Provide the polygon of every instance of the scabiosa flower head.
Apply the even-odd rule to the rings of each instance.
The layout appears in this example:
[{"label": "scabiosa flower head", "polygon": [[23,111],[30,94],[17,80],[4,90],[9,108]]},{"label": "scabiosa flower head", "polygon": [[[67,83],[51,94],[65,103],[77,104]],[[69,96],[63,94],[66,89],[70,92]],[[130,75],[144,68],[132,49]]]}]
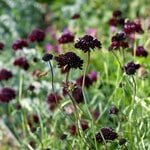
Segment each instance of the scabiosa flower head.
[{"label": "scabiosa flower head", "polygon": [[29,68],[29,64],[26,58],[24,57],[20,57],[16,59],[15,58],[14,64],[13,62],[14,66],[18,66],[23,69],[26,70],[30,69]]},{"label": "scabiosa flower head", "polygon": [[74,35],[72,33],[68,32],[65,33],[64,32],[58,40],[59,44],[64,44],[72,42],[74,42]]},{"label": "scabiosa flower head", "polygon": [[51,60],[53,57],[53,55],[48,53],[44,54],[44,56],[42,58],[42,60],[46,62]]},{"label": "scabiosa flower head", "polygon": [[118,41],[122,41],[126,39],[126,33],[124,32],[120,32],[118,33],[112,37],[112,42],[115,41],[120,42]]},{"label": "scabiosa flower head", "polygon": [[112,50],[116,50],[120,48],[120,47],[125,48],[129,47],[128,42],[124,41],[126,40],[126,33],[122,32],[117,33],[115,36],[112,37],[112,42],[109,48],[110,52]]},{"label": "scabiosa flower head", "polygon": [[1,89],[0,92],[0,102],[8,103],[9,102],[15,98],[16,96],[15,90],[9,87],[5,87]]},{"label": "scabiosa flower head", "polygon": [[75,14],[71,16],[71,19],[76,19],[80,18],[80,14],[79,13],[75,13]]},{"label": "scabiosa flower head", "polygon": [[74,126],[73,124],[70,128],[70,134],[72,135],[76,135],[77,133],[75,124]]},{"label": "scabiosa flower head", "polygon": [[60,95],[57,93],[52,93],[54,94],[49,94],[46,100],[48,104],[50,104],[58,102],[62,99]]},{"label": "scabiosa flower head", "polygon": [[115,106],[114,106],[109,110],[109,114],[112,114],[117,115],[119,111],[119,109]]},{"label": "scabiosa flower head", "polygon": [[13,51],[14,50],[15,51],[23,49],[23,47],[28,47],[28,44],[26,40],[24,39],[20,39],[16,41],[12,44]]},{"label": "scabiosa flower head", "polygon": [[79,87],[75,87],[77,88],[74,88],[73,92],[72,90],[72,95],[74,99],[77,103],[82,103],[84,101],[82,89]]},{"label": "scabiosa flower head", "polygon": [[93,49],[97,47],[97,48],[101,48],[101,42],[95,38],[94,38],[90,35],[86,35],[83,37],[79,38],[79,39],[75,44],[75,48],[76,48],[80,49],[86,53],[88,51],[90,51],[90,49]]},{"label": "scabiosa flower head", "polygon": [[138,64],[133,63],[135,62],[129,62],[128,64],[124,66],[124,69],[127,75],[134,75],[136,71],[136,70],[140,68],[140,65]]},{"label": "scabiosa flower head", "polygon": [[[96,138],[97,142],[102,143],[103,142],[103,138],[105,139],[105,141],[112,141],[116,139],[117,137],[117,133],[111,129],[106,127],[107,128],[101,128],[100,130],[101,132],[100,134],[100,132],[96,133]],[[103,136],[103,137],[102,139],[101,133],[102,134]]]},{"label": "scabiosa flower head", "polygon": [[38,123],[39,122],[39,118],[37,114],[33,114],[33,121],[34,123]]},{"label": "scabiosa flower head", "polygon": [[67,138],[67,134],[62,134],[60,137],[61,140],[65,140]]},{"label": "scabiosa flower head", "polygon": [[88,123],[85,121],[81,121],[80,123],[83,131],[84,131],[89,128]]},{"label": "scabiosa flower head", "polygon": [[39,29],[35,29],[33,30],[32,30],[28,37],[29,41],[32,42],[42,42],[44,40],[45,36],[45,32],[43,30]]},{"label": "scabiosa flower head", "polygon": [[[85,81],[84,86],[88,88],[92,85],[92,81],[90,77],[88,76],[90,75],[85,75]],[[81,76],[76,80],[76,84],[80,86],[82,86],[83,80],[83,75]]]},{"label": "scabiosa flower head", "polygon": [[136,51],[136,56],[140,56],[147,57],[148,53],[144,48],[143,46],[137,46]]},{"label": "scabiosa flower head", "polygon": [[127,22],[126,24],[125,22],[124,28],[124,32],[127,34],[136,33],[134,32],[140,33],[141,33],[141,34],[145,32],[143,30],[140,23],[131,22]]},{"label": "scabiosa flower head", "polygon": [[64,73],[68,72],[71,68],[75,68],[75,69],[77,68],[82,69],[83,61],[84,60],[81,60],[79,56],[78,56],[73,52],[68,52],[64,54],[62,54],[60,55],[55,57],[55,59],[58,63],[58,67],[61,68],[62,72],[63,73]]},{"label": "scabiosa flower head", "polygon": [[4,43],[2,42],[0,42],[0,51],[3,50],[4,47]]},{"label": "scabiosa flower head", "polygon": [[123,145],[128,141],[124,138],[120,138],[122,139],[119,139],[119,145]]},{"label": "scabiosa flower head", "polygon": [[98,81],[97,80],[97,72],[95,71],[91,71],[91,73],[89,75],[92,82]]},{"label": "scabiosa flower head", "polygon": [[35,87],[35,86],[31,84],[30,86],[29,84],[28,90],[32,92],[34,91]]},{"label": "scabiosa flower head", "polygon": [[122,12],[119,10],[115,10],[114,12],[113,10],[113,15],[114,17],[118,17],[122,15]]},{"label": "scabiosa flower head", "polygon": [[118,20],[116,18],[112,18],[108,20],[110,21],[108,22],[110,26],[117,26],[118,24]]},{"label": "scabiosa flower head", "polygon": [[4,80],[8,80],[9,79],[13,76],[12,72],[6,69],[1,69],[0,72],[0,82]]}]

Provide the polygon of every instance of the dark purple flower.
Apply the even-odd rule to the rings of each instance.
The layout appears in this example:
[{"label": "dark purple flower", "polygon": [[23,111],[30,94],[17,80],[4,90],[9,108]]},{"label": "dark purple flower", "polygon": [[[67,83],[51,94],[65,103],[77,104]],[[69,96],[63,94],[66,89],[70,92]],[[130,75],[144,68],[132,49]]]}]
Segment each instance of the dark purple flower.
[{"label": "dark purple flower", "polygon": [[117,115],[119,111],[119,109],[115,106],[114,106],[109,110],[109,114],[112,114]]},{"label": "dark purple flower", "polygon": [[82,103],[84,100],[82,90],[80,87],[76,87],[72,92],[72,95],[74,99],[77,103]]},{"label": "dark purple flower", "polygon": [[122,13],[120,10],[117,10],[113,11],[113,17],[120,17]]},{"label": "dark purple flower", "polygon": [[53,57],[53,55],[49,53],[45,53],[43,57],[42,56],[42,60],[46,62],[50,61]]},{"label": "dark purple flower", "polygon": [[60,137],[61,140],[65,140],[67,138],[67,134],[62,134]]},{"label": "dark purple flower", "polygon": [[110,26],[117,26],[118,24],[118,20],[115,18],[111,18],[108,23],[109,23]]},{"label": "dark purple flower", "polygon": [[33,121],[34,123],[38,123],[39,122],[39,118],[37,114],[33,114]]},{"label": "dark purple flower", "polygon": [[144,48],[143,46],[137,46],[136,51],[136,56],[140,56],[147,57],[148,53]]},{"label": "dark purple flower", "polygon": [[129,47],[128,42],[124,41],[126,40],[126,34],[123,32],[119,32],[121,33],[118,33],[114,36],[112,38],[112,42],[109,48],[110,52],[112,50],[116,50],[120,48],[120,47],[124,48],[128,48]]},{"label": "dark purple flower", "polygon": [[70,128],[70,134],[72,135],[76,135],[77,133],[75,124],[74,126],[73,124]]},{"label": "dark purple flower", "polygon": [[13,76],[12,72],[6,69],[1,69],[0,72],[0,82],[4,80],[8,80],[9,79]]},{"label": "dark purple flower", "polygon": [[14,62],[13,64],[16,66],[20,66],[19,67],[25,70],[28,70],[29,68],[29,64],[26,58],[24,57],[19,57],[21,58],[17,58]]},{"label": "dark purple flower", "polygon": [[124,28],[124,32],[127,34],[136,33],[134,32],[140,33],[144,33],[143,29],[142,28],[140,23],[131,22],[127,22],[126,24],[125,22]]},{"label": "dark purple flower", "polygon": [[90,35],[86,35],[83,37],[79,38],[79,39],[75,44],[75,48],[76,48],[80,49],[86,53],[88,51],[90,51],[90,49],[93,49],[97,47],[97,48],[101,48],[101,42],[99,41],[95,38]]},{"label": "dark purple flower", "polygon": [[0,51],[3,50],[4,47],[4,43],[2,42],[0,42]]},{"label": "dark purple flower", "polygon": [[62,54],[60,55],[55,57],[55,59],[58,63],[58,67],[61,68],[62,73],[64,73],[68,72],[71,68],[75,68],[75,69],[77,68],[82,69],[83,61],[84,60],[81,60],[79,56],[78,56],[73,52],[68,52],[64,54]]},{"label": "dark purple flower", "polygon": [[1,89],[0,92],[0,102],[8,103],[9,102],[15,98],[16,96],[15,90],[9,87],[5,87]]},{"label": "dark purple flower", "polygon": [[[107,128],[102,128],[101,127],[100,132],[96,133],[96,138],[97,142],[102,143],[103,142],[103,138],[104,138],[104,140],[108,142],[108,141],[112,141],[116,139],[118,137],[116,132],[111,129],[106,127]],[[101,133],[103,136],[103,137],[102,139]]]},{"label": "dark purple flower", "polygon": [[136,70],[140,68],[140,65],[138,64],[133,63],[135,62],[129,62],[128,64],[124,66],[124,71],[125,69],[126,74],[130,75],[134,75],[136,71]]},{"label": "dark purple flower", "polygon": [[[85,81],[84,86],[88,88],[92,85],[92,81],[90,77],[88,76],[90,75],[85,75]],[[83,78],[83,76],[81,76],[76,80],[76,84],[80,86],[82,86]]]},{"label": "dark purple flower", "polygon": [[76,19],[80,18],[80,14],[79,13],[75,13],[75,14],[71,16],[71,19]]},{"label": "dark purple flower", "polygon": [[97,72],[95,71],[91,71],[91,73],[89,75],[91,79],[92,83],[93,82],[97,81]]},{"label": "dark purple flower", "polygon": [[59,44],[64,44],[72,42],[74,42],[74,35],[72,33],[68,32],[65,33],[64,32],[58,40]]},{"label": "dark purple flower", "polygon": [[32,93],[34,91],[35,87],[35,86],[31,84],[30,86],[29,84],[28,91],[29,89]]},{"label": "dark purple flower", "polygon": [[13,51],[14,50],[15,51],[23,49],[23,47],[28,47],[28,44],[26,40],[24,39],[20,39],[16,41],[12,44]]},{"label": "dark purple flower", "polygon": [[119,145],[123,145],[128,141],[124,138],[120,138],[122,139],[119,139]]},{"label": "dark purple flower", "polygon": [[62,99],[60,95],[57,93],[53,93],[55,94],[49,94],[46,100],[48,104],[50,104],[55,103],[55,104],[61,100]]},{"label": "dark purple flower", "polygon": [[84,131],[89,128],[88,123],[85,121],[81,121],[80,123],[83,131]]},{"label": "dark purple flower", "polygon": [[42,42],[44,40],[45,36],[45,32],[43,30],[39,29],[36,29],[32,30],[33,31],[29,34],[28,38],[30,42]]},{"label": "dark purple flower", "polygon": [[126,39],[126,33],[124,32],[120,32],[118,33],[114,36],[112,38],[112,42],[117,41],[117,42],[122,41]]},{"label": "dark purple flower", "polygon": [[31,146],[34,148],[36,147],[36,145],[35,141],[30,141],[29,144]]}]

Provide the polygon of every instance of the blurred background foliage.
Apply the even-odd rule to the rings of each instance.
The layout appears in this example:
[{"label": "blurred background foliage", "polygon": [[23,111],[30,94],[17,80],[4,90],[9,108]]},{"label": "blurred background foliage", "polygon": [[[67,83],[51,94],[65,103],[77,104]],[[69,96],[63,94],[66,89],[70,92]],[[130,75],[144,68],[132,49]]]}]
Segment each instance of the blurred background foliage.
[{"label": "blurred background foliage", "polygon": [[[87,28],[97,28],[101,31],[102,30],[102,34],[107,35],[108,25],[108,21],[112,15],[112,11],[118,9],[122,11],[124,16],[129,16],[132,18],[139,16],[146,18],[149,14],[149,0],[125,0],[127,1],[121,0],[82,0],[26,0],[1,0],[0,3],[0,40],[4,42],[10,43],[14,40],[21,37],[25,39],[28,34],[33,28],[38,27],[43,29],[49,26],[56,26],[60,31],[62,30],[71,24],[73,27],[80,26],[80,31],[81,35]],[[81,18],[77,20],[70,20],[70,18],[74,13],[79,13],[81,16]]]}]

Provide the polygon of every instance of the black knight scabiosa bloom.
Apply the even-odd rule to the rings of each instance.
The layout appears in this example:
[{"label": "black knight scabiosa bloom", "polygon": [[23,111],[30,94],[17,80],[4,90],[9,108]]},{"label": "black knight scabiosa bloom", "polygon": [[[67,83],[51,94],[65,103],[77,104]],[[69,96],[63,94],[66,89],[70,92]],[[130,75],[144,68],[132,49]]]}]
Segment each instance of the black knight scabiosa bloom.
[{"label": "black knight scabiosa bloom", "polygon": [[75,44],[75,48],[76,48],[80,49],[86,53],[88,51],[90,51],[90,49],[93,49],[97,47],[97,48],[101,48],[101,42],[95,38],[90,35],[86,35],[83,37],[79,38],[79,39]]},{"label": "black knight scabiosa bloom", "polygon": [[28,44],[26,40],[24,39],[20,39],[16,41],[12,44],[13,51],[14,50],[15,51],[23,49],[23,47],[28,47]]},{"label": "black knight scabiosa bloom", "polygon": [[119,111],[119,109],[115,106],[111,106],[113,107],[109,110],[109,114],[112,114],[117,115]]},{"label": "black knight scabiosa bloom", "polygon": [[124,28],[124,32],[127,34],[135,33],[136,32],[140,34],[144,33],[144,32],[142,28],[140,23],[131,22],[127,22],[126,24],[125,22]]},{"label": "black knight scabiosa bloom", "polygon": [[1,89],[0,92],[0,102],[8,103],[9,102],[15,98],[16,96],[15,90],[9,87],[5,87]]},{"label": "black knight scabiosa bloom", "polygon": [[30,42],[42,42],[44,40],[45,36],[45,32],[43,30],[39,29],[36,29],[32,30],[33,31],[29,34],[28,38]]},{"label": "black knight scabiosa bloom", "polygon": [[53,57],[53,55],[48,53],[44,54],[44,56],[42,58],[42,60],[46,62],[51,60]]},{"label": "black knight scabiosa bloom", "polygon": [[0,51],[3,50],[4,46],[4,43],[0,42]]},{"label": "black knight scabiosa bloom", "polygon": [[136,70],[140,68],[140,64],[136,64],[133,62],[129,62],[128,64],[124,66],[124,69],[127,75],[134,75],[135,74]]},{"label": "black knight scabiosa bloom", "polygon": [[59,44],[64,44],[72,42],[74,42],[74,35],[72,33],[68,32],[67,33],[63,33],[59,39],[58,40]]},{"label": "black knight scabiosa bloom", "polygon": [[4,80],[8,80],[9,79],[13,76],[12,72],[6,69],[1,69],[0,72],[0,82]]},{"label": "black knight scabiosa bloom", "polygon": [[110,52],[112,50],[116,50],[122,47],[122,48],[126,48],[129,47],[128,42],[124,41],[126,40],[126,33],[122,32],[120,32],[118,33],[112,37],[112,42],[109,48]]},{"label": "black knight scabiosa bloom", "polygon": [[147,57],[148,53],[144,48],[143,46],[137,46],[136,50],[136,54],[135,52],[136,56],[140,56]]},{"label": "black knight scabiosa bloom", "polygon": [[[103,137],[106,142],[115,140],[117,137],[118,137],[116,132],[109,128],[102,128],[100,129],[101,133],[100,132],[96,133],[96,138],[97,142],[102,143],[103,141]],[[102,137],[101,135],[102,133]]]},{"label": "black knight scabiosa bloom", "polygon": [[119,139],[119,145],[123,145],[128,141],[124,138],[120,138],[122,139]]},{"label": "black knight scabiosa bloom", "polygon": [[70,72],[68,71],[72,68],[78,69],[76,68],[82,69],[83,61],[84,60],[81,60],[79,56],[78,56],[73,52],[68,52],[64,54],[62,54],[60,55],[55,57],[55,59],[58,63],[58,67],[61,68],[62,73]]},{"label": "black knight scabiosa bloom", "polygon": [[59,102],[62,98],[61,97],[58,93],[52,93],[54,94],[49,94],[46,100],[48,104]]},{"label": "black knight scabiosa bloom", "polygon": [[22,57],[18,58],[15,60],[13,64],[15,65],[13,66],[18,66],[23,69],[26,70],[30,69],[29,68],[29,64],[26,58],[25,57]]},{"label": "black knight scabiosa bloom", "polygon": [[[89,75],[85,75],[85,84],[84,82],[85,87],[89,88],[92,84],[92,81]],[[77,78],[76,83],[78,85],[82,87],[83,80],[83,76],[79,76],[81,77]]]},{"label": "black knight scabiosa bloom", "polygon": [[74,88],[74,90],[72,92],[72,96],[77,103],[81,103],[85,100],[83,100],[83,96],[82,89],[79,87],[78,87]]}]

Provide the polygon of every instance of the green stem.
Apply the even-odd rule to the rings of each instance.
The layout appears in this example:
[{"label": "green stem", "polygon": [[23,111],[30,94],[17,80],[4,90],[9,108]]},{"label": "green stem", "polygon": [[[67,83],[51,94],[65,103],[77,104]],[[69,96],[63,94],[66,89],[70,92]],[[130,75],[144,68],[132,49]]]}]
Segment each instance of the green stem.
[{"label": "green stem", "polygon": [[90,51],[88,51],[87,54],[87,64],[86,64],[83,76],[82,87],[83,96],[86,108],[89,116],[92,124],[91,123],[92,131],[93,135],[96,148],[96,150],[98,150],[96,139],[94,130],[93,129],[94,123],[93,118],[88,108],[87,100],[85,94],[84,88],[85,82],[85,77],[88,70],[88,69],[90,62]]},{"label": "green stem", "polygon": [[51,75],[51,82],[53,94],[55,92],[54,85],[54,77],[52,65],[50,60],[49,62],[50,69]]}]

